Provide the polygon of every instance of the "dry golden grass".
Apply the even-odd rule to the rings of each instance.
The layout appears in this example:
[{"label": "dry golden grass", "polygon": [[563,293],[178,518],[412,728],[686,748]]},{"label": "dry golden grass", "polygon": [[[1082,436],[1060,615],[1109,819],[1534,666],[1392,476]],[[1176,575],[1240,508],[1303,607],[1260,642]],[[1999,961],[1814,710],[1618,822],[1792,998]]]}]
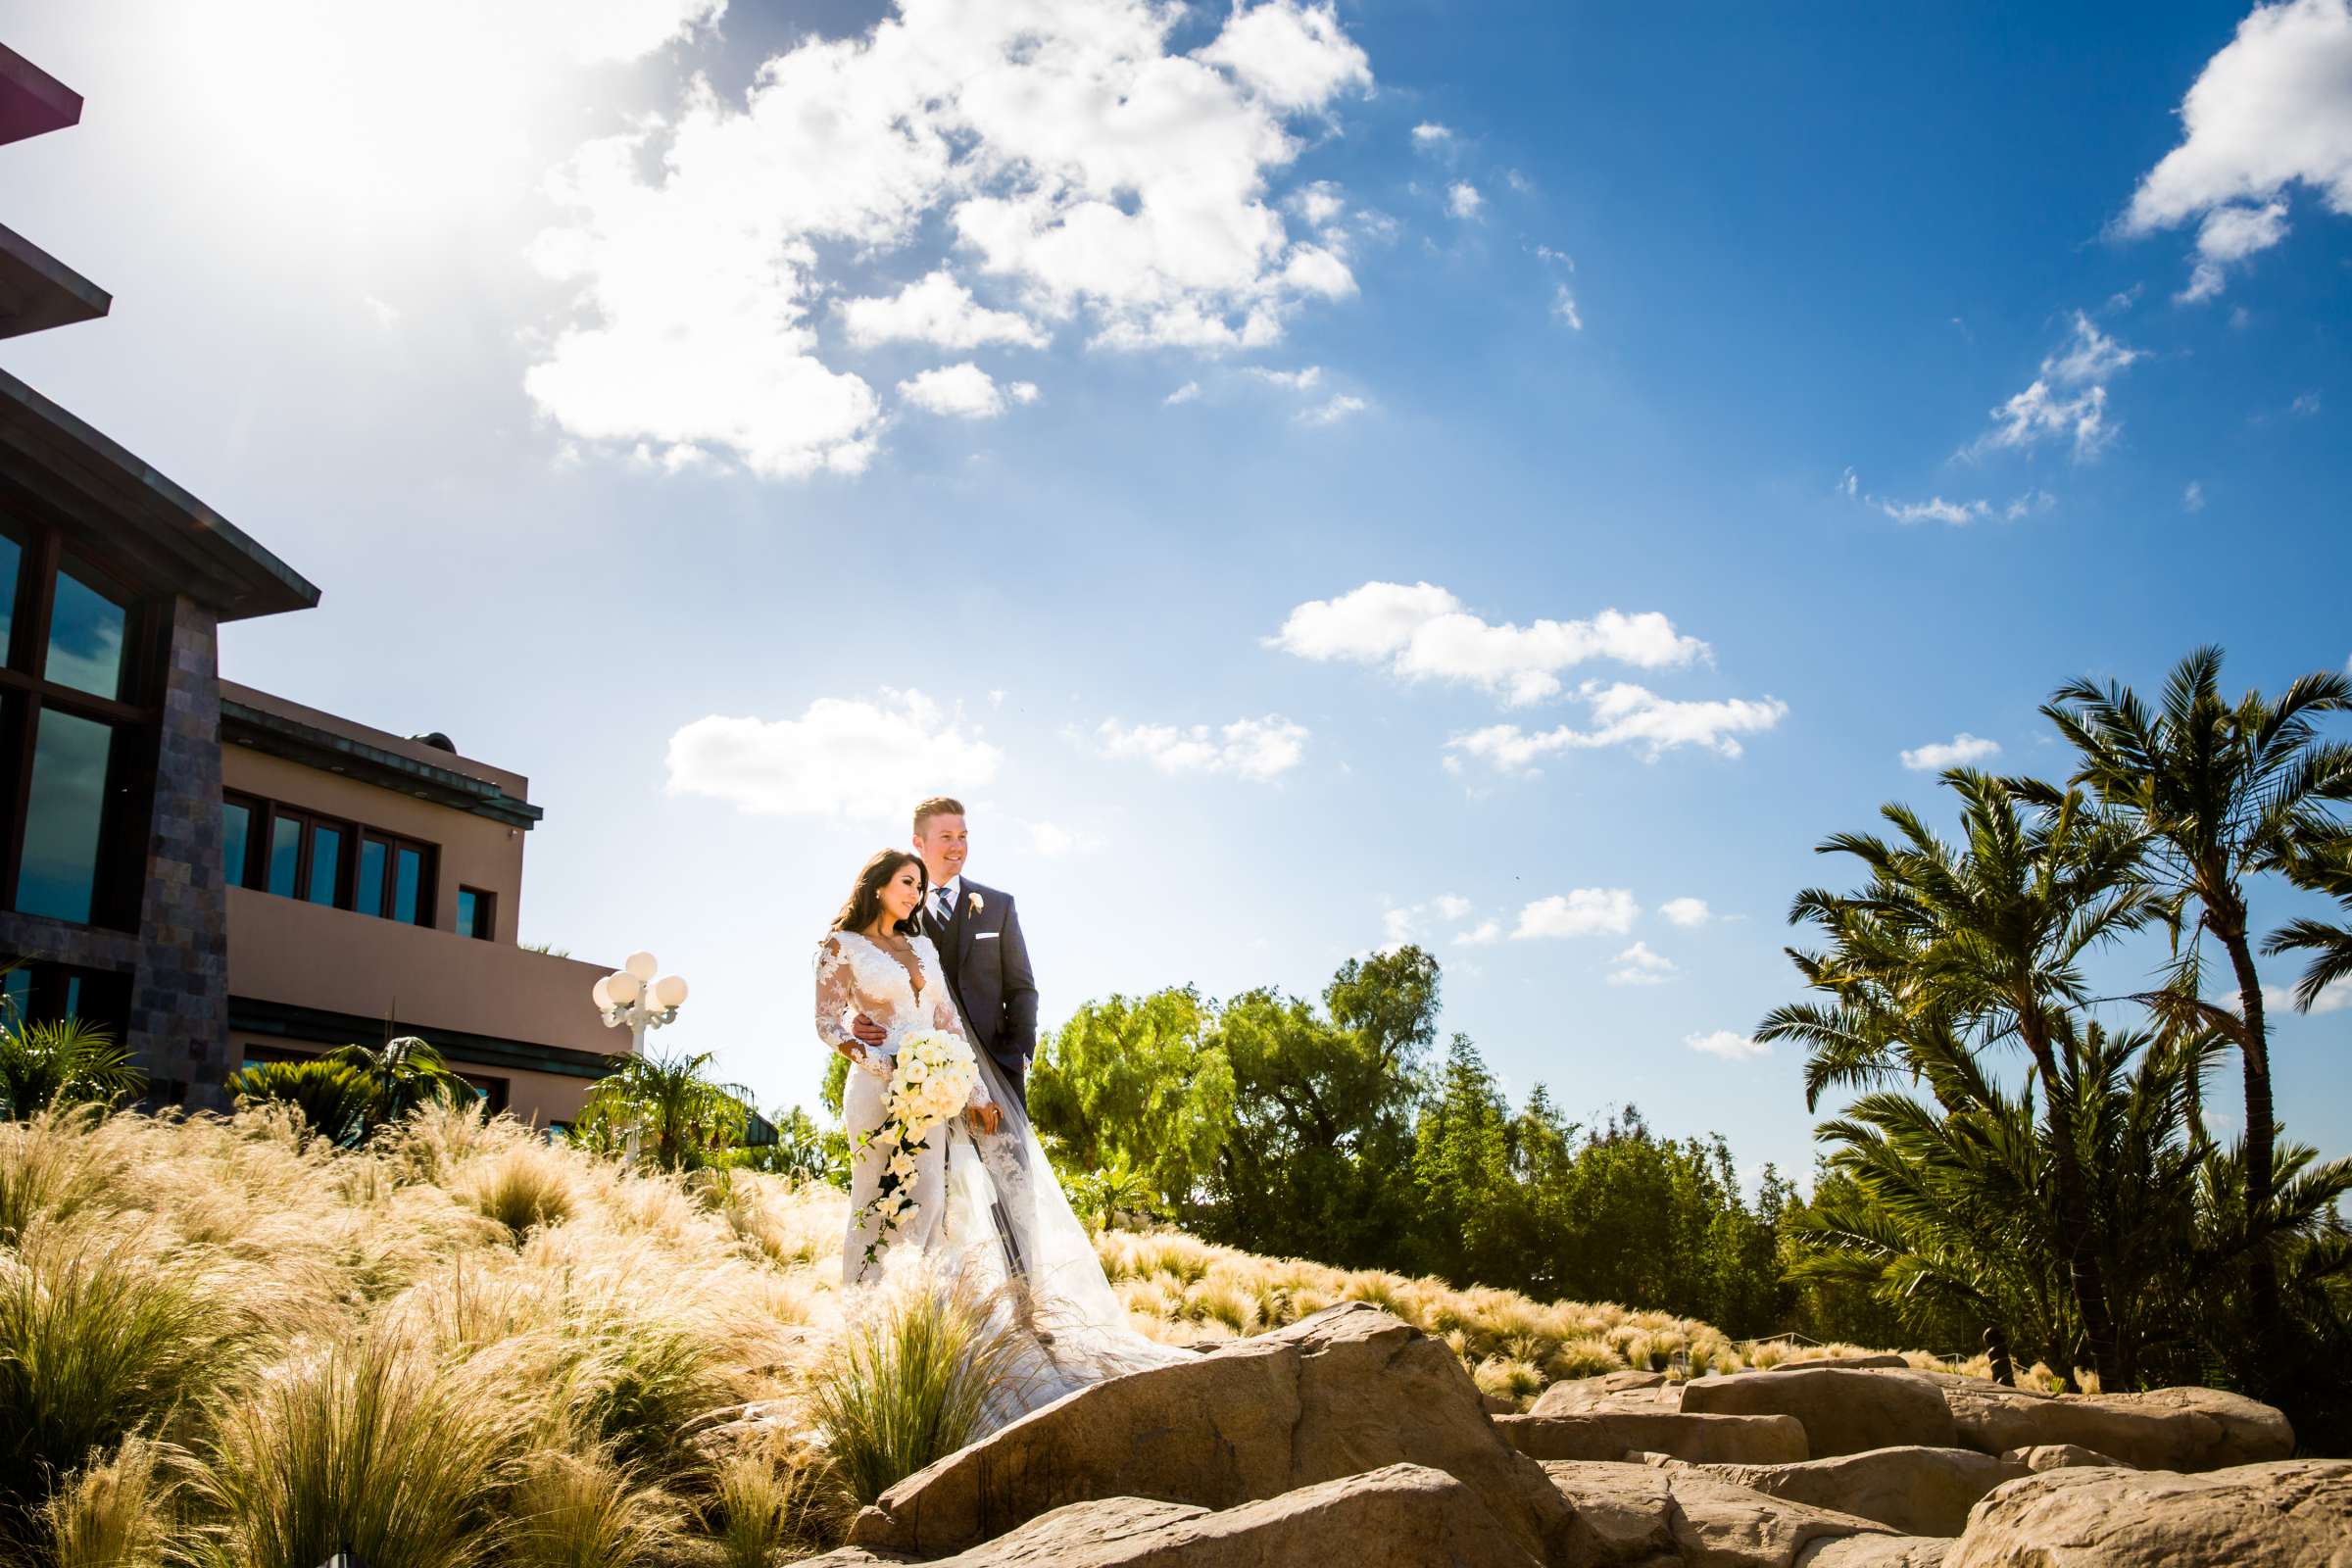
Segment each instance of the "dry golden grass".
[{"label": "dry golden grass", "polygon": [[[347,1544],[368,1563],[773,1563],[836,1539],[847,1475],[816,1435],[825,1395],[867,1327],[846,1323],[838,1269],[846,1196],[742,1170],[662,1178],[546,1145],[519,1124],[430,1107],[365,1152],[338,1152],[304,1137],[290,1111],[266,1108],[220,1117],[59,1115],[0,1127],[0,1534],[45,1544],[28,1561],[161,1562],[167,1537],[178,1561],[310,1568]],[[1214,1343],[1278,1327],[1344,1300],[1372,1301],[1446,1341],[1488,1394],[1521,1404],[1550,1382],[1641,1363],[1695,1373],[1850,1349],[1734,1345],[1709,1325],[1604,1303],[1540,1302],[1514,1293],[1252,1255],[1173,1233],[1112,1233],[1098,1250],[1140,1330],[1173,1344]]]}]

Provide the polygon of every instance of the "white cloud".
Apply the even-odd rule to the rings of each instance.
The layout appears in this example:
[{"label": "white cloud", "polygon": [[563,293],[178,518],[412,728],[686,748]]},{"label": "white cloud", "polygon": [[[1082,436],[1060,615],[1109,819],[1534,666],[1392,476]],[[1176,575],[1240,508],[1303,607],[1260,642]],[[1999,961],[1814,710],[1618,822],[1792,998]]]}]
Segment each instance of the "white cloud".
[{"label": "white cloud", "polygon": [[2256,7],[2241,23],[2232,40],[2208,61],[2180,107],[2184,137],[2141,180],[2120,224],[2125,233],[2145,235],[2198,221],[2197,259],[2190,282],[2178,298],[2192,301],[2213,297],[2223,286],[2223,268],[2277,244],[2284,236],[2287,187],[2300,183],[2316,188],[2328,211],[2352,216],[2352,4],[2344,0],[2289,0]]},{"label": "white cloud", "polygon": [[1729,1060],[1749,1059],[1770,1055],[1771,1045],[1729,1030],[1718,1030],[1704,1034],[1694,1033],[1684,1037],[1688,1049]]},{"label": "white cloud", "polygon": [[1433,902],[1433,906],[1441,917],[1449,921],[1458,921],[1466,917],[1471,911],[1472,906],[1469,901],[1456,895],[1442,895]]},{"label": "white cloud", "polygon": [[945,416],[978,419],[993,418],[1004,413],[1008,402],[1029,403],[1040,395],[1033,383],[1019,382],[1001,388],[987,372],[968,362],[922,371],[910,380],[898,382],[897,391],[902,399],[924,411]]},{"label": "white cloud", "polygon": [[1645,943],[1638,941],[1611,959],[1611,968],[1606,977],[1607,983],[1614,986],[1655,985],[1663,983],[1677,967],[1671,960],[1647,948]]},{"label": "white cloud", "polygon": [[1322,371],[1319,366],[1309,366],[1296,370],[1284,371],[1255,367],[1247,368],[1245,373],[1272,385],[1294,391],[1311,390],[1320,383]]},{"label": "white cloud", "polygon": [[2082,311],[2076,311],[2069,342],[2043,360],[2036,380],[1991,412],[1996,423],[1968,450],[1972,456],[1995,449],[2029,449],[2051,437],[2070,438],[2077,459],[2094,458],[2121,429],[2106,420],[2107,381],[2145,355],[2102,332]]},{"label": "white cloud", "polygon": [[1213,729],[1209,726],[1125,725],[1106,719],[1096,732],[1102,752],[1106,757],[1146,760],[1162,773],[1202,772],[1226,774],[1256,781],[1270,781],[1302,762],[1308,730],[1275,714],[1259,719],[1242,719]]},{"label": "white cloud", "polygon": [[1498,921],[1489,919],[1481,922],[1475,927],[1454,937],[1454,945],[1466,947],[1480,947],[1494,944],[1502,937],[1502,929]]},{"label": "white cloud", "polygon": [[1484,205],[1484,198],[1475,186],[1466,181],[1455,181],[1449,185],[1446,192],[1446,207],[1449,215],[1460,220],[1471,220],[1476,218]]},{"label": "white cloud", "polygon": [[1580,731],[1565,724],[1544,732],[1527,732],[1512,724],[1493,725],[1447,741],[1447,764],[1457,770],[1464,756],[1504,773],[1535,772],[1535,762],[1550,753],[1624,745],[1640,747],[1646,760],[1656,760],[1665,751],[1693,745],[1733,760],[1744,755],[1738,735],[1772,730],[1787,713],[1787,704],[1776,699],[1748,700],[1678,701],[1661,698],[1637,684],[1585,682],[1577,696],[1591,706],[1594,728]]},{"label": "white cloud", "polygon": [[2198,513],[2205,509],[2206,499],[2200,482],[2192,480],[2184,488],[2181,503],[2183,511],[2192,514]]},{"label": "white cloud", "polygon": [[1850,499],[1858,495],[1858,476],[1856,470],[1849,465],[1844,469],[1837,488],[1838,492]]},{"label": "white cloud", "polygon": [[1964,502],[1948,502],[1938,495],[1923,502],[1899,502],[1875,496],[1868,499],[1887,517],[1905,524],[1930,521],[1958,526],[1997,518],[2014,521],[2039,511],[2046,511],[2055,505],[2057,499],[2046,491],[2036,490],[2024,493],[1999,508],[1983,498]]},{"label": "white cloud", "polygon": [[[539,237],[532,256],[545,274],[573,286],[573,311],[525,374],[528,395],[564,435],[584,442],[701,446],[773,477],[861,470],[873,458],[884,414],[871,385],[827,364],[808,316],[830,285],[829,256],[892,258],[944,228],[982,273],[1004,281],[1031,321],[1085,318],[1097,345],[1219,350],[1269,345],[1303,302],[1352,293],[1354,278],[1331,247],[1291,237],[1267,186],[1303,146],[1289,126],[1371,80],[1363,52],[1342,31],[1332,8],[1275,0],[1235,7],[1209,44],[1190,56],[1167,52],[1183,11],[1139,0],[1042,0],[1017,8],[902,0],[870,29],[850,39],[808,38],[766,62],[741,99],[725,99],[699,76],[674,114],[581,147],[550,184],[568,220]],[[884,293],[867,326],[1004,334],[1015,329],[926,290],[936,265],[921,268],[915,302]],[[663,0],[663,37],[715,3]],[[932,295],[955,309],[926,315]]]},{"label": "white cloud", "polygon": [[[2322,988],[2310,1011],[2315,1015],[2334,1012],[2352,1007],[2352,977],[2344,977]],[[2267,987],[2262,989],[2266,1012],[2280,1015],[2294,1008],[2294,992],[2292,986]]]},{"label": "white cloud", "polygon": [[1317,180],[1303,186],[1294,193],[1286,205],[1311,225],[1321,227],[1329,224],[1343,213],[1346,204],[1342,187],[1331,180]]},{"label": "white cloud", "polygon": [[993,344],[1043,347],[1051,340],[1047,332],[1020,314],[980,307],[971,292],[943,268],[908,285],[895,296],[860,298],[841,302],[840,308],[851,343],[860,347],[899,341],[921,342],[944,348],[967,350]]},{"label": "white cloud", "polygon": [[363,303],[380,327],[386,330],[392,329],[400,320],[402,314],[398,308],[372,295],[364,296]]},{"label": "white cloud", "polygon": [[1551,311],[1552,315],[1574,330],[1583,331],[1584,324],[1572,292],[1566,283],[1555,284],[1555,293]]},{"label": "white cloud", "polygon": [[1679,927],[1693,928],[1705,925],[1711,917],[1710,907],[1702,899],[1685,896],[1671,900],[1659,906],[1659,913],[1671,923]]},{"label": "white cloud", "polygon": [[1189,380],[1162,399],[1165,406],[1179,406],[1196,400],[1200,397],[1201,389],[1198,380]]},{"label": "white cloud", "polygon": [[1372,78],[1367,56],[1342,29],[1333,5],[1299,5],[1291,0],[1272,0],[1247,9],[1238,5],[1217,39],[1196,53],[1195,58],[1230,69],[1244,85],[1283,110],[1317,110],[1344,88],[1368,86]]},{"label": "white cloud", "polygon": [[1563,688],[1557,671],[1597,658],[1649,668],[1684,666],[1711,657],[1705,642],[1678,633],[1665,615],[1653,612],[1629,614],[1607,609],[1590,620],[1538,620],[1527,626],[1492,623],[1466,611],[1454,594],[1424,581],[1409,585],[1372,581],[1332,600],[1306,602],[1295,608],[1268,646],[1313,661],[1386,664],[1398,678],[1446,680],[1479,686],[1518,707],[1555,695]]},{"label": "white cloud", "polygon": [[1040,820],[1026,823],[1030,852],[1043,858],[1058,858],[1078,854],[1092,853],[1102,847],[1102,840],[1094,834],[1066,828],[1052,821]]},{"label": "white cloud", "polygon": [[2289,407],[2289,413],[2295,416],[2305,417],[2316,416],[2322,409],[2322,400],[2316,392],[2304,392],[2293,399]]},{"label": "white cloud", "polygon": [[1296,416],[1299,422],[1317,426],[1329,426],[1367,409],[1369,405],[1365,399],[1351,395],[1340,394],[1313,408],[1300,411]]},{"label": "white cloud", "polygon": [[1627,934],[1641,911],[1629,889],[1578,888],[1565,895],[1555,895],[1530,903],[1522,908],[1511,936],[1514,940]]},{"label": "white cloud", "polygon": [[840,816],[870,819],[901,819],[911,803],[928,795],[980,788],[994,779],[1004,755],[952,712],[915,691],[884,691],[879,700],[818,698],[798,719],[778,720],[711,715],[690,722],[671,735],[666,756],[668,794],[716,797],[755,814]]},{"label": "white cloud", "polygon": [[1921,771],[1942,771],[1954,767],[1968,765],[1999,754],[2002,748],[1996,741],[1979,737],[1964,731],[1956,734],[1950,742],[1934,743],[1900,752],[1900,761],[1906,769]]},{"label": "white cloud", "polygon": [[[1432,922],[1458,923],[1470,914],[1472,906],[1469,901],[1456,895],[1445,894],[1425,903],[1390,908],[1384,912],[1384,951],[1392,951],[1404,945],[1420,941],[1427,933]],[[1457,934],[1457,944],[1466,940]]]},{"label": "white cloud", "polygon": [[1420,122],[1413,127],[1411,134],[1415,143],[1426,146],[1446,142],[1452,139],[1453,133],[1446,125],[1435,122]]}]

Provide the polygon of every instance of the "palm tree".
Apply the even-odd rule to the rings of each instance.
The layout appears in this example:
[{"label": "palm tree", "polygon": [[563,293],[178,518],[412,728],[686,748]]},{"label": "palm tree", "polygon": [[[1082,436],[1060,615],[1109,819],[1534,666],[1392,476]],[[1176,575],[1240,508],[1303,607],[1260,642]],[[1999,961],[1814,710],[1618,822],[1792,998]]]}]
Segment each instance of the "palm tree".
[{"label": "palm tree", "polygon": [[628,1152],[651,1160],[659,1169],[671,1172],[701,1168],[714,1156],[739,1145],[749,1122],[754,1097],[748,1087],[714,1082],[706,1072],[712,1055],[706,1054],[665,1057],[622,1054],[612,1057],[612,1071],[590,1088],[573,1136],[591,1147]]},{"label": "palm tree", "polygon": [[[2132,830],[2101,818],[2081,795],[1956,768],[1942,777],[1962,800],[1961,846],[1946,845],[1907,806],[1887,804],[1881,814],[1898,830],[1892,842],[1865,834],[1836,834],[1817,850],[1851,855],[1869,869],[1869,883],[1851,896],[1807,889],[1792,902],[1790,922],[1818,924],[1831,938],[1827,954],[1789,952],[1808,984],[1831,1001],[1775,1008],[1758,1031],[1759,1040],[1793,1039],[1807,1044],[1809,1102],[1830,1086],[1924,1075],[1931,1057],[2012,1042],[2025,1048],[2042,1084],[2055,1192],[2056,1242],[2080,1312],[2082,1342],[2104,1385],[2121,1388],[2124,1369],[2093,1230],[2094,1218],[2071,1099],[2053,1088],[2063,1082],[2060,1055],[2071,1013],[2090,999],[2079,964],[2087,952],[2144,923],[2149,909],[2135,871],[2139,845]],[[2030,810],[2026,802],[2047,793],[2056,800],[2048,809]]]},{"label": "palm tree", "polygon": [[[2184,657],[2167,679],[2159,711],[2120,683],[2069,682],[2041,710],[2082,757],[2074,783],[2088,785],[2111,812],[2135,824],[2150,842],[2145,873],[2175,937],[2176,963],[2168,994],[2148,1000],[2177,1016],[2190,1015],[2223,1028],[2239,1048],[2243,1067],[2248,1217],[2257,1228],[2267,1223],[2274,1187],[2277,1134],[2262,986],[2254,962],[2244,884],[2257,874],[2289,869],[2308,847],[2341,831],[2328,807],[2352,794],[2352,747],[2319,740],[2313,717],[2352,707],[2352,682],[2332,671],[2302,676],[2274,702],[2251,690],[2232,707],[2219,694],[2222,650],[2206,645]],[[2257,1339],[2267,1352],[2276,1350],[2283,1328],[2277,1260],[2270,1247],[2254,1249],[2248,1278]],[[2234,1015],[2202,1001],[2199,956],[2204,932],[2216,938],[2230,961],[2240,1005]]]},{"label": "palm tree", "polygon": [[406,1036],[392,1039],[379,1049],[348,1044],[323,1054],[321,1061],[356,1071],[368,1086],[368,1131],[398,1121],[418,1105],[434,1099],[462,1104],[476,1091],[458,1073],[449,1067],[436,1049],[419,1037]]},{"label": "palm tree", "polygon": [[[2309,1012],[2319,1002],[2323,992],[2352,976],[2352,919],[2338,926],[2311,918],[2297,918],[2269,937],[2263,949],[2268,956],[2297,950],[2315,955],[2295,990],[2296,1009]],[[2309,848],[2288,869],[2296,885],[2333,897],[2352,916],[2352,833],[2340,833]]]},{"label": "palm tree", "polygon": [[35,1023],[22,1020],[12,1004],[0,1011],[0,1119],[24,1120],[49,1107],[85,1103],[113,1106],[136,1097],[145,1087],[145,1078],[126,1049],[117,1044],[109,1031],[85,1019],[74,1017]]}]

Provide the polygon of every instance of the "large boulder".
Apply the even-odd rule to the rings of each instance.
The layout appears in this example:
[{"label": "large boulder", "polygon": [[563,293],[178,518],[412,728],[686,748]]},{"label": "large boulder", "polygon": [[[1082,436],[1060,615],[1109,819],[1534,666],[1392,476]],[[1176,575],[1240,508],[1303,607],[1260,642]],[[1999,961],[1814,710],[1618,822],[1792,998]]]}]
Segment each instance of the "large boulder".
[{"label": "large boulder", "polygon": [[[1004,1534],[935,1564],[935,1568],[1327,1568],[1337,1554],[1353,1568],[1542,1568],[1540,1563],[1460,1481],[1441,1472],[1411,1465],[1396,1465],[1216,1511],[1193,1505],[1126,1496],[1075,1503],[1049,1511]],[[838,1568],[911,1560],[850,1547],[803,1566]]]},{"label": "large boulder", "polygon": [[2122,1461],[2075,1445],[2058,1444],[2034,1446],[2007,1450],[1999,1456],[2003,1459],[2021,1464],[2028,1470],[2036,1473],[2055,1469],[2084,1467],[2125,1467]]},{"label": "large boulder", "polygon": [[1909,1537],[1851,1537],[1818,1543],[1805,1548],[1796,1559],[1795,1568],[1944,1568],[1954,1543],[1947,1539]]},{"label": "large boulder", "polygon": [[1913,1537],[1958,1537],[1976,1503],[1999,1485],[2031,1473],[2027,1465],[1963,1448],[1899,1446],[1787,1464],[1706,1465],[1706,1474],[1774,1496],[1867,1518]]},{"label": "large boulder", "polygon": [[1956,1446],[1954,1418],[1936,1380],[1908,1370],[1824,1367],[1706,1377],[1684,1385],[1680,1409],[1691,1414],[1789,1415],[1804,1425],[1810,1457],[1819,1458],[1890,1446],[1949,1447]]},{"label": "large boulder", "polygon": [[1937,1378],[1961,1445],[1994,1455],[2018,1447],[2070,1444],[2145,1470],[2200,1471],[2284,1459],[2293,1453],[2294,1436],[2285,1416],[2276,1408],[2235,1394],[2202,1388],[2179,1388],[2113,1396],[2057,1395],[2015,1389],[1977,1379]]},{"label": "large boulder", "polygon": [[1589,1562],[1602,1568],[1796,1568],[1818,1543],[1857,1537],[1896,1538],[1885,1527],[1865,1519],[1770,1496],[1719,1480],[1693,1468],[1663,1469],[1617,1463],[1548,1463],[1544,1468],[1576,1508],[1581,1535],[1590,1543]]},{"label": "large boulder", "polygon": [[1668,1384],[1664,1374],[1645,1371],[1624,1370],[1592,1377],[1556,1383],[1544,1390],[1526,1413],[1539,1416],[1564,1415],[1598,1407],[1612,1407],[1631,1398],[1652,1405],[1660,1404],[1658,1394]]},{"label": "large boulder", "polygon": [[1910,1365],[1902,1354],[1890,1352],[1872,1352],[1779,1362],[1758,1370],[1779,1371],[1811,1370],[1829,1368],[1853,1370],[1903,1369]]},{"label": "large boulder", "polygon": [[1690,1461],[1768,1465],[1805,1459],[1809,1453],[1804,1426],[1788,1416],[1696,1415],[1666,1409],[1610,1407],[1555,1416],[1496,1417],[1494,1426],[1517,1450],[1537,1460],[1620,1460],[1630,1452],[1656,1452]]},{"label": "large boulder", "polygon": [[1012,1423],[898,1484],[852,1523],[850,1544],[933,1558],[966,1550],[1067,1504],[1112,1497],[1140,1497],[1221,1510],[1401,1463],[1442,1471],[1468,1488],[1529,1557],[1566,1562],[1575,1536],[1573,1511],[1537,1464],[1504,1443],[1458,1360],[1442,1344],[1366,1303],[1346,1303],[1258,1338],[1234,1342],[1209,1355],[1091,1385]]},{"label": "large boulder", "polygon": [[2305,1460],[2249,1465],[2194,1475],[2103,1468],[2071,1468],[2035,1475],[2004,1485],[1980,1504],[1949,1557],[1945,1568],[2343,1568],[2352,1562],[2352,1461]]}]

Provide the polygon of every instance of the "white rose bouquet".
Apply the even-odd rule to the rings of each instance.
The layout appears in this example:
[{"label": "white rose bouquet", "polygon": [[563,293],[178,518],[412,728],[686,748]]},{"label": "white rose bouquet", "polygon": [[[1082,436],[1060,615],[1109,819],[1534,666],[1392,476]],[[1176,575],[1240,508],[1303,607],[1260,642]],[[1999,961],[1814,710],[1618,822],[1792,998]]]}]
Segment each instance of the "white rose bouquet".
[{"label": "white rose bouquet", "polygon": [[910,1032],[902,1037],[889,1080],[885,1117],[877,1127],[861,1136],[860,1149],[882,1148],[889,1155],[876,1195],[863,1211],[876,1219],[864,1258],[870,1265],[899,1222],[920,1212],[913,1194],[918,1154],[928,1147],[928,1135],[966,1107],[978,1079],[977,1065],[968,1044],[948,1032],[933,1029]]}]

